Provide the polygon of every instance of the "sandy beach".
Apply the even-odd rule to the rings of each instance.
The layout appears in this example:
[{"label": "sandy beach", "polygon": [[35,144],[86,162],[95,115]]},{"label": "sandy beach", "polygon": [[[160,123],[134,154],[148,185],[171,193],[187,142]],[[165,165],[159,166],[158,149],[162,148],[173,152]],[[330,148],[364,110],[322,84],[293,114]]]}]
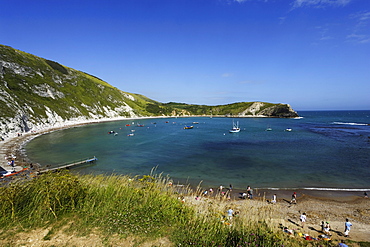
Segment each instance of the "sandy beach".
[{"label": "sandy beach", "polygon": [[[349,240],[370,242],[370,199],[363,196],[364,192],[358,191],[326,191],[304,190],[291,191],[289,190],[270,190],[254,189],[254,200],[240,199],[240,193],[245,192],[240,190],[234,190],[232,191],[230,200],[223,200],[224,206],[231,205],[237,208],[246,203],[252,203],[256,207],[270,205],[277,213],[275,217],[276,225],[283,225],[287,227],[314,237],[321,235],[320,222],[325,221],[331,222],[330,223],[334,240],[346,239],[343,235],[345,218],[347,218],[352,222],[353,226],[350,233]],[[51,132],[67,128],[75,127],[94,122],[85,122],[83,123],[76,123],[64,126],[42,130],[35,132],[23,134],[21,136],[15,135],[0,142],[0,156],[2,161],[0,164],[5,170],[20,170],[25,166],[29,165],[30,161],[22,154],[22,146],[27,142],[40,135]],[[12,155],[16,155],[16,167],[14,168],[8,165],[5,157]],[[300,224],[299,217],[304,211],[307,215],[307,221],[304,229],[300,229]],[[293,192],[297,192],[297,204],[290,204],[291,196]],[[273,194],[277,195],[277,204],[270,204]],[[201,203],[209,198],[202,198],[199,202],[189,197],[189,200],[194,200],[194,203]]]},{"label": "sandy beach", "polygon": [[[363,192],[323,191],[314,191],[302,190],[292,191],[286,190],[282,191],[270,190],[260,190],[255,193],[254,198],[259,201],[263,202],[277,208],[281,215],[281,224],[289,228],[309,235],[313,237],[317,237],[322,234],[320,225],[322,221],[328,221],[331,227],[332,239],[347,239],[343,236],[344,228],[344,224],[347,217],[353,225],[349,239],[357,241],[365,241],[370,242],[370,199],[363,196]],[[305,228],[301,230],[299,217],[302,213],[306,213],[307,219]],[[297,204],[290,204],[291,196],[295,191],[297,194]],[[238,201],[246,201],[239,199],[240,191],[234,191],[233,196]],[[274,194],[278,197],[275,205],[270,203]]]}]

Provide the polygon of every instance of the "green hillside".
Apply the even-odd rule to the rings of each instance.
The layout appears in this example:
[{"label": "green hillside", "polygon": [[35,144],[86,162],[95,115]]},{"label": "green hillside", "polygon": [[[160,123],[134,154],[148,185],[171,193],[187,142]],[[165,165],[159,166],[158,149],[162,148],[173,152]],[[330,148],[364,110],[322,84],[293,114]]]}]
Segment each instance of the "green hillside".
[{"label": "green hillside", "polygon": [[161,103],[150,99],[142,95],[123,92],[97,77],[62,65],[57,62],[38,57],[12,48],[8,46],[0,45],[0,127],[1,133],[16,132],[26,132],[37,127],[50,126],[66,121],[83,120],[96,120],[104,118],[128,117],[163,116],[180,116],[203,115],[236,116],[243,117],[248,116],[293,117],[299,116],[286,104],[276,104],[257,102],[244,102],[217,106],[197,105],[169,102],[171,103]]}]

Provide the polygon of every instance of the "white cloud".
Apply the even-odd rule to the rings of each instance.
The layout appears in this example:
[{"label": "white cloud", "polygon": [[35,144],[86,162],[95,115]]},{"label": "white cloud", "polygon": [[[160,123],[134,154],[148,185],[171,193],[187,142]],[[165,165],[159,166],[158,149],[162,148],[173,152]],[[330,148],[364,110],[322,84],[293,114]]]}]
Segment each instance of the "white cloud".
[{"label": "white cloud", "polygon": [[285,20],[288,18],[285,16],[283,17],[279,17],[279,23],[280,25],[285,23]]},{"label": "white cloud", "polygon": [[320,35],[319,39],[320,41],[333,39],[333,37],[329,35],[330,30],[328,25],[324,25],[326,26],[317,26],[316,29],[319,30],[319,35]]},{"label": "white cloud", "polygon": [[358,43],[364,44],[366,43],[370,43],[370,39],[369,35],[357,34],[353,33],[347,36],[347,40],[352,41]]},{"label": "white cloud", "polygon": [[347,40],[359,43],[370,43],[370,34],[368,30],[369,30],[370,22],[370,11],[363,11],[355,14],[351,15],[351,18],[355,20],[356,22],[351,34],[347,36]]},{"label": "white cloud", "polygon": [[295,1],[291,4],[293,5],[293,10],[294,8],[305,7],[315,7],[320,8],[328,6],[335,6],[333,7],[340,6],[344,6],[350,3],[353,0],[293,0]]},{"label": "white cloud", "polygon": [[231,73],[225,73],[220,76],[224,77],[231,77],[234,75]]},{"label": "white cloud", "polygon": [[361,11],[363,12],[359,12],[355,14],[351,15],[352,18],[357,20],[360,24],[364,24],[363,23],[368,21],[370,18],[370,11]]}]

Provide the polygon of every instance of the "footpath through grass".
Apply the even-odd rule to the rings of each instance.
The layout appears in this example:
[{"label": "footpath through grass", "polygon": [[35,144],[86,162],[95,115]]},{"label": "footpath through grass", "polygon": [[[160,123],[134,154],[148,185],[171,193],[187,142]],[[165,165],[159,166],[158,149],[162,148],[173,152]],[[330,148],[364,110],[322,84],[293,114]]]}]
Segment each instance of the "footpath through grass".
[{"label": "footpath through grass", "polygon": [[169,186],[169,178],[153,175],[133,178],[126,176],[112,176],[74,175],[67,172],[45,174],[28,181],[19,181],[0,188],[2,199],[0,203],[0,223],[2,230],[0,237],[6,239],[8,230],[28,231],[33,229],[51,227],[52,229],[45,238],[46,240],[52,238],[54,233],[63,228],[67,234],[77,234],[83,236],[98,232],[102,239],[108,240],[113,236],[124,239],[129,237],[139,239],[141,243],[161,238],[166,238],[170,240],[172,246],[264,246],[307,246],[307,243],[288,237],[279,231],[275,231],[270,228],[267,222],[268,213],[253,213],[254,217],[241,217],[233,219],[232,224],[226,219],[224,215],[211,207],[203,210],[183,202],[178,198],[182,196],[174,186]]}]

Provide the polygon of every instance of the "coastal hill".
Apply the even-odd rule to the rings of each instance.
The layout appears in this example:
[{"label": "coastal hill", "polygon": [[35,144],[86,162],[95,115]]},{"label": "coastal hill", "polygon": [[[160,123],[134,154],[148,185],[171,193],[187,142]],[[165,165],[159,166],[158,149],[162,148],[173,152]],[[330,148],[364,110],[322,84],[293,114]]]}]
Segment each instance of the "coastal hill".
[{"label": "coastal hill", "polygon": [[276,104],[260,102],[243,102],[225,105],[212,106],[202,105],[194,105],[179,103],[161,103],[150,99],[142,95],[125,92],[112,86],[98,77],[67,67],[56,62],[14,49],[8,46],[0,45],[0,129],[2,136],[6,137],[11,133],[20,133],[64,125],[70,122],[95,121],[111,119],[162,116],[203,116],[207,115],[233,117],[282,117],[287,118],[299,116],[288,104]]}]

